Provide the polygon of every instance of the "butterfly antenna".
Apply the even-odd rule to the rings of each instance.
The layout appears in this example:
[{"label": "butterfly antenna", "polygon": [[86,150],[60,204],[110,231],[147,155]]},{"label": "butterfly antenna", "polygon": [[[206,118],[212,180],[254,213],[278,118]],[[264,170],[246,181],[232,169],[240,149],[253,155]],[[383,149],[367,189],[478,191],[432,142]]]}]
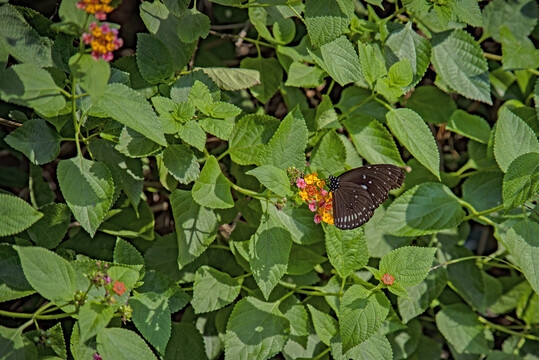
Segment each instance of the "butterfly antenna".
[{"label": "butterfly antenna", "polygon": [[315,164],[323,168],[325,170],[322,170],[328,173],[328,174],[333,175],[325,166],[317,162],[311,161],[310,162],[310,163]]}]

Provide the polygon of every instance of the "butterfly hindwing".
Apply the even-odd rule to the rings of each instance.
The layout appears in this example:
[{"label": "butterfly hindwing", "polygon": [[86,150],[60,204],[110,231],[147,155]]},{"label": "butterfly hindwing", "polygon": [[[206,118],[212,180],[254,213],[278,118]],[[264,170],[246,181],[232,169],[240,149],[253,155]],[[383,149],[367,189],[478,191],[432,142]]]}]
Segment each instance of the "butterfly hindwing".
[{"label": "butterfly hindwing", "polygon": [[334,192],[333,209],[334,222],[335,226],[341,229],[352,229],[361,226],[371,218],[375,208],[372,204],[371,197],[365,189],[355,183],[347,182],[341,182],[339,189]]}]

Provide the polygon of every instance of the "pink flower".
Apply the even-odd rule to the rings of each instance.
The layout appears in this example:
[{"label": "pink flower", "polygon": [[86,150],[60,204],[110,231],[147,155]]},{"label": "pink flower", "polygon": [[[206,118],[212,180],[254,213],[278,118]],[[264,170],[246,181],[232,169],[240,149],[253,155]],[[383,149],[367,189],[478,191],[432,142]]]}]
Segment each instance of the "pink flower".
[{"label": "pink flower", "polygon": [[309,203],[309,208],[312,212],[316,211],[316,204],[313,200],[313,202]]},{"label": "pink flower", "polygon": [[327,196],[328,192],[326,190],[322,189],[320,192],[322,196],[325,196],[323,197]]},{"label": "pink flower", "polygon": [[93,356],[93,360],[102,360],[102,358],[98,353],[94,353]]},{"label": "pink flower", "polygon": [[301,189],[305,188],[306,187],[306,183],[304,179],[302,178],[298,178],[296,182],[296,186]]},{"label": "pink flower", "polygon": [[322,218],[320,215],[320,214],[317,213],[314,217],[314,221],[317,225],[318,224],[321,222]]}]

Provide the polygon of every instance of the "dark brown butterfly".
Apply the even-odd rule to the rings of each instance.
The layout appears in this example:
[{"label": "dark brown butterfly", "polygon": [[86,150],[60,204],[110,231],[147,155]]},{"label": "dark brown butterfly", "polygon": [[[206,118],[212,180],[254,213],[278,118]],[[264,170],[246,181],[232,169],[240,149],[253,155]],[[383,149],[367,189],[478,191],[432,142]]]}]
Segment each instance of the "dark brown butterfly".
[{"label": "dark brown butterfly", "polygon": [[386,164],[378,164],[376,165],[364,166],[347,171],[337,177],[329,175],[329,188],[332,193],[333,201],[333,211],[334,225],[340,229],[354,229],[364,224],[372,217],[374,210],[388,198],[388,191],[401,187],[405,177],[405,172],[400,168],[394,165]]}]

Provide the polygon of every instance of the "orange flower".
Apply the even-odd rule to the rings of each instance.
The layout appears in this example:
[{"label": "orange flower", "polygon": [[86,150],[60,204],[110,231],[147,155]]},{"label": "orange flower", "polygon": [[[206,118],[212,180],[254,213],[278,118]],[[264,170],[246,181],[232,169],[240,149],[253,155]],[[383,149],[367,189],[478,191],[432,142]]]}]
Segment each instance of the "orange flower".
[{"label": "orange flower", "polygon": [[387,285],[392,285],[395,279],[392,275],[386,273],[386,274],[383,275],[381,279],[382,282]]},{"label": "orange flower", "polygon": [[113,286],[113,290],[119,295],[121,296],[126,290],[124,283],[116,281]]},{"label": "orange flower", "polygon": [[101,58],[108,62],[113,59],[112,51],[119,49],[123,44],[123,40],[118,37],[118,29],[110,28],[108,24],[104,24],[99,27],[96,22],[92,22],[89,27],[90,32],[82,34],[82,39],[84,43],[91,46],[92,50],[91,54],[94,59],[98,60]]}]

